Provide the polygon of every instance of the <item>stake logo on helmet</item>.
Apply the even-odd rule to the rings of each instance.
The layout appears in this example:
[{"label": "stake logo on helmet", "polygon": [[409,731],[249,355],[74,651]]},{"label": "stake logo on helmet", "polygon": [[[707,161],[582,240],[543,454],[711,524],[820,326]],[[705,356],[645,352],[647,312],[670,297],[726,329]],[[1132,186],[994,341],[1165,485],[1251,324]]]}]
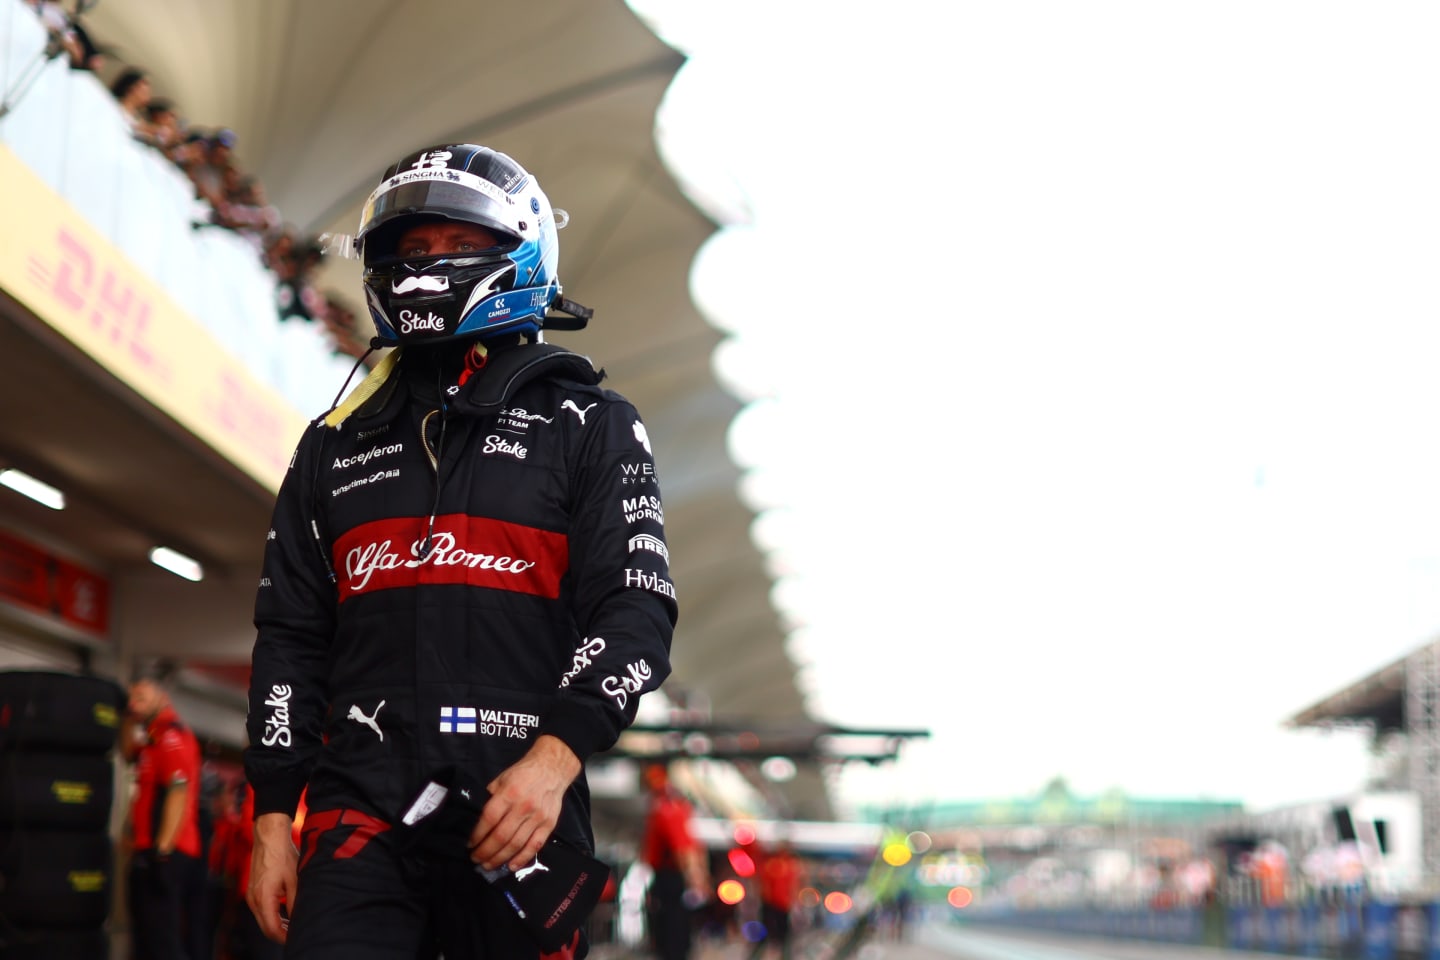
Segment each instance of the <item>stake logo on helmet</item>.
[{"label": "stake logo on helmet", "polygon": [[[356,241],[364,263],[363,281],[368,305],[380,341],[387,345],[492,337],[504,333],[539,334],[549,308],[559,300],[557,217],[535,179],[507,155],[473,143],[434,146],[407,156],[389,168],[364,205]],[[484,250],[407,258],[396,248],[403,232],[411,226],[439,219],[478,225],[501,238],[498,246]]]}]

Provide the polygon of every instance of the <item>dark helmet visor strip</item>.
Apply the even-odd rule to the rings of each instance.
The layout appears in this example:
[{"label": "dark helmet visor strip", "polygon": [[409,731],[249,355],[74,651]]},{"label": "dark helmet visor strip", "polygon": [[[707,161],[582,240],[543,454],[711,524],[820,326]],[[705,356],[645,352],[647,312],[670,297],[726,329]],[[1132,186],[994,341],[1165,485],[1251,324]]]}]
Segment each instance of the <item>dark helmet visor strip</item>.
[{"label": "dark helmet visor strip", "polygon": [[[441,181],[423,181],[400,185],[373,198],[367,206],[362,221],[364,231],[359,239],[363,249],[368,237],[376,233],[377,229],[401,217],[412,215],[436,215],[461,221],[475,223],[517,240],[512,215],[508,216],[504,205],[468,187]],[[395,254],[394,249],[370,250],[371,257],[388,257]]]}]

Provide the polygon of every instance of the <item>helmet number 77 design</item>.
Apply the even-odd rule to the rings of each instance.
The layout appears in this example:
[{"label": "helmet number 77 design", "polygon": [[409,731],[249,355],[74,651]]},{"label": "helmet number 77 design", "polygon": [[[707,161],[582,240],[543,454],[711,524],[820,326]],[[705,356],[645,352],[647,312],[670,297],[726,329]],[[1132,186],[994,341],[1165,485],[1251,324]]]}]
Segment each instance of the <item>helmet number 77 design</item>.
[{"label": "helmet number 77 design", "polygon": [[411,165],[413,169],[442,168],[446,167],[452,155],[451,151],[440,151],[428,152],[421,153],[415,162]]}]

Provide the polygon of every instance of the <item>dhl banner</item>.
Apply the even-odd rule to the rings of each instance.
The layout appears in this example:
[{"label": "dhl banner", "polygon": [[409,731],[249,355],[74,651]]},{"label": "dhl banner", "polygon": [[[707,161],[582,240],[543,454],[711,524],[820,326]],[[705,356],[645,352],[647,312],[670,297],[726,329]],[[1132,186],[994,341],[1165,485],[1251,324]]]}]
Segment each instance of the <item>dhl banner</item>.
[{"label": "dhl banner", "polygon": [[269,489],[278,490],[294,447],[307,423],[277,392],[251,375],[239,358],[231,354],[13,154],[0,143],[0,184],[4,184],[5,224],[25,224],[0,230],[0,286],[131,388]]}]

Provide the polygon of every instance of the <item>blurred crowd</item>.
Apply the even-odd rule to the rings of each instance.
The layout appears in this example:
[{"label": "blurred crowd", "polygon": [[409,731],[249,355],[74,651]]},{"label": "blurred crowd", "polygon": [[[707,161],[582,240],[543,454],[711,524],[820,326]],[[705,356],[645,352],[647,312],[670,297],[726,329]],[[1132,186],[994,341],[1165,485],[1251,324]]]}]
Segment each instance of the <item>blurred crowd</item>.
[{"label": "blurred crowd", "polygon": [[226,127],[203,127],[189,122],[173,100],[155,95],[151,79],[142,67],[119,63],[112,49],[95,41],[83,21],[84,0],[77,0],[73,11],[57,0],[26,0],[49,32],[57,56],[63,53],[72,69],[91,72],[107,85],[136,139],[156,150],[188,177],[203,215],[192,224],[197,228],[212,227],[231,231],[248,241],[276,280],[276,307],[279,320],[321,323],[334,352],[360,358],[369,345],[355,312],[335,293],[318,289],[316,273],[324,254],[317,238],[297,231],[268,200],[260,180],[245,171],[234,154],[238,137]]}]

